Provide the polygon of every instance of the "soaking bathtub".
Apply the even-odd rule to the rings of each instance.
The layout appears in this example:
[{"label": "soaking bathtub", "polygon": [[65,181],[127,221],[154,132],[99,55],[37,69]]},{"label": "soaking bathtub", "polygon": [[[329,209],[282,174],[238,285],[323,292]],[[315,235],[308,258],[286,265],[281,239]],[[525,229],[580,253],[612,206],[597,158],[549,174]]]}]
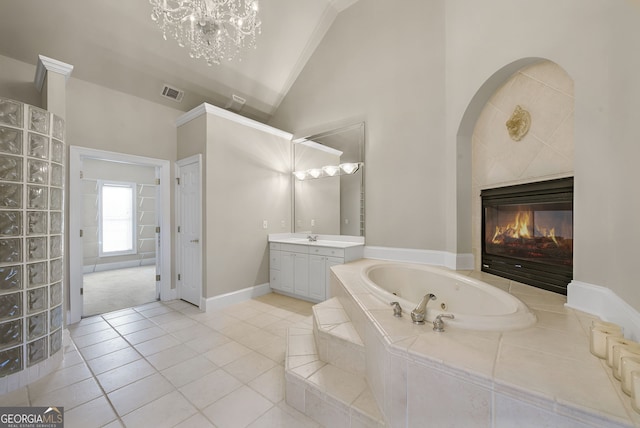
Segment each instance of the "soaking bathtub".
[{"label": "soaking bathtub", "polygon": [[[589,336],[586,329],[592,317],[564,307],[566,297],[520,284],[509,284],[524,301],[500,288],[440,267],[369,259],[361,260],[331,267],[331,295],[337,299],[363,342],[365,378],[387,424],[392,428],[407,428],[417,426],[455,426],[493,428],[517,426],[555,426],[625,428],[640,427],[640,421],[630,407],[628,397],[619,397],[619,387],[610,380],[610,369],[589,353]],[[439,313],[453,313],[456,319],[444,319],[444,332],[433,331],[431,322],[421,325],[413,324],[409,314],[427,293],[434,293],[438,299],[427,304],[427,320],[432,321]],[[403,311],[402,317],[395,317],[391,301],[400,301]],[[531,303],[541,319],[526,305]]]},{"label": "soaking bathtub", "polygon": [[431,293],[437,297],[427,303],[427,320],[432,321],[438,314],[452,314],[456,318],[445,320],[448,325],[466,329],[492,331],[506,331],[526,328],[536,323],[536,317],[523,302],[514,296],[500,289],[478,280],[442,268],[426,265],[391,263],[380,263],[368,267],[362,270],[362,279],[373,295],[388,304],[394,301],[399,302],[404,311],[411,312],[426,294]]}]

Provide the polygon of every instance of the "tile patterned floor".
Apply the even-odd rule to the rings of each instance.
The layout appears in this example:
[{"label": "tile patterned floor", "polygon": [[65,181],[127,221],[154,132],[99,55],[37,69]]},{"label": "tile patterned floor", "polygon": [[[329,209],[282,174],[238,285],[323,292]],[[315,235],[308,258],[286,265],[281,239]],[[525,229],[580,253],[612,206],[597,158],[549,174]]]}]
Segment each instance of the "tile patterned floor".
[{"label": "tile patterned floor", "polygon": [[64,406],[66,428],[115,427],[252,427],[296,428],[319,427],[316,423],[286,404],[284,400],[284,361],[286,328],[300,322],[311,323],[311,304],[273,293],[214,312],[204,313],[184,301],[158,302],[84,319],[69,328],[72,339],[66,342],[64,360],[58,370],[29,386],[0,397],[0,406]]}]

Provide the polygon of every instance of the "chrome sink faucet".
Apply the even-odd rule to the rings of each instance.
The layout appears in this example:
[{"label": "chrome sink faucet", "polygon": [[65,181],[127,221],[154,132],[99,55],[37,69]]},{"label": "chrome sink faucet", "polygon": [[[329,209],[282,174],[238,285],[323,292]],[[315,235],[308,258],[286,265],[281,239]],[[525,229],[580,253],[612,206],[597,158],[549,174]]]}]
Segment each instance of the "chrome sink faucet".
[{"label": "chrome sink faucet", "polygon": [[308,235],[307,238],[309,241],[310,242],[315,242],[317,241],[318,235]]},{"label": "chrome sink faucet", "polygon": [[422,300],[418,305],[411,313],[411,318],[414,324],[424,324],[426,317],[426,309],[427,303],[431,300],[436,300],[436,295],[429,293],[424,296]]}]

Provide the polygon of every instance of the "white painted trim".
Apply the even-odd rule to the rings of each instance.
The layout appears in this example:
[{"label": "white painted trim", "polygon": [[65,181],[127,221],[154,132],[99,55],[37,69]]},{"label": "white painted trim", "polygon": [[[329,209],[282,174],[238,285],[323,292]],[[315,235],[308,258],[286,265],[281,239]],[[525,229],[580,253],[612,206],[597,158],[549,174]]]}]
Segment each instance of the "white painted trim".
[{"label": "white painted trim", "polygon": [[632,307],[609,288],[574,280],[568,284],[567,305],[565,306],[595,315],[606,321],[612,322],[623,326],[625,337],[636,341],[640,341],[640,313]]},{"label": "white painted trim", "polygon": [[87,265],[83,265],[83,273],[86,274],[87,273],[100,272],[112,270],[125,269],[135,267],[156,265],[156,258],[150,258],[148,259],[140,259],[124,261],[107,263],[102,263]]},{"label": "white painted trim", "polygon": [[204,308],[206,312],[222,309],[235,304],[250,300],[250,299],[268,294],[272,291],[268,283],[257,285],[232,292],[208,298],[202,298],[200,308]]},{"label": "white painted trim", "polygon": [[203,103],[179,117],[176,121],[176,126],[179,127],[204,114],[212,114],[235,122],[242,125],[268,133],[291,141],[292,134],[267,125],[232,112],[207,103]]},{"label": "white painted trim", "polygon": [[458,254],[441,251],[415,249],[369,246],[364,246],[364,258],[414,263],[443,266],[453,270],[473,270],[473,254]]},{"label": "white painted trim", "polygon": [[298,144],[306,146],[315,149],[340,157],[344,152],[333,148],[316,142],[305,138],[297,140],[293,141],[294,144]]},{"label": "white painted trim", "polygon": [[74,66],[39,54],[36,68],[36,72],[34,80],[34,83],[38,91],[41,91],[44,84],[45,77],[48,71],[56,72],[65,76],[65,82],[68,81]]},{"label": "white painted trim", "polygon": [[155,265],[156,263],[156,259],[155,257],[153,258],[141,259],[140,262],[140,266],[144,266]]},{"label": "white painted trim", "polygon": [[160,283],[161,297],[163,301],[176,299],[176,290],[171,288],[171,212],[170,186],[171,178],[171,161],[165,160],[74,146],[69,146],[69,220],[67,230],[69,237],[69,247],[68,251],[69,261],[69,301],[67,324],[72,324],[79,321],[82,316],[82,298],[80,290],[82,284],[83,266],[82,239],[79,234],[79,230],[82,224],[82,198],[76,196],[82,194],[82,181],[80,177],[81,168],[83,159],[100,159],[131,164],[137,164],[159,168],[160,188],[159,197],[157,203],[160,208],[156,214],[158,223],[161,227],[160,238],[163,250],[160,255],[161,279]]}]

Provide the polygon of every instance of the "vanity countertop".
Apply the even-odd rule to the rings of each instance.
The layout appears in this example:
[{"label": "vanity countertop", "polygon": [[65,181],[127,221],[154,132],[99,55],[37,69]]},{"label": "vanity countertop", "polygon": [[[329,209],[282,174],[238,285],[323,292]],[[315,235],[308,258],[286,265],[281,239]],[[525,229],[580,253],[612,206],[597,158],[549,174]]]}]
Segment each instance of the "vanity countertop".
[{"label": "vanity countertop", "polygon": [[364,246],[363,239],[354,240],[330,239],[334,237],[329,237],[325,238],[319,235],[316,241],[309,241],[308,237],[273,235],[269,235],[269,243],[297,244],[302,245],[336,248],[349,248],[353,247]]}]

